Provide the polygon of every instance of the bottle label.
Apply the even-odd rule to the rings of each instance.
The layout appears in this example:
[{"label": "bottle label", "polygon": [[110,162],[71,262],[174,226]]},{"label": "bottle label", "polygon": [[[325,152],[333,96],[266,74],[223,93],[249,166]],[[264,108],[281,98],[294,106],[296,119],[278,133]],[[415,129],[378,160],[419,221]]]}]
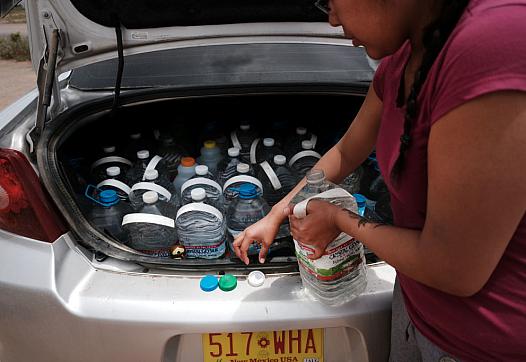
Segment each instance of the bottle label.
[{"label": "bottle label", "polygon": [[139,249],[135,249],[138,251],[144,254],[146,254],[155,257],[171,257],[171,253],[170,248],[159,248],[157,249],[149,250]]},{"label": "bottle label", "polygon": [[218,257],[224,254],[226,250],[226,241],[227,240],[223,239],[218,242],[214,244],[208,244],[204,243],[200,245],[195,245],[195,241],[190,242],[192,243],[185,242],[184,238],[182,235],[180,238],[181,243],[185,246],[186,256],[190,258],[211,258]]},{"label": "bottle label", "polygon": [[267,161],[263,161],[260,165],[270,181],[274,189],[274,190],[278,190],[282,188],[281,182],[280,181],[276,174],[270,165]]},{"label": "bottle label", "polygon": [[255,164],[257,163],[256,154],[257,146],[260,141],[260,138],[256,138],[252,143],[250,149],[250,160],[251,164]]}]

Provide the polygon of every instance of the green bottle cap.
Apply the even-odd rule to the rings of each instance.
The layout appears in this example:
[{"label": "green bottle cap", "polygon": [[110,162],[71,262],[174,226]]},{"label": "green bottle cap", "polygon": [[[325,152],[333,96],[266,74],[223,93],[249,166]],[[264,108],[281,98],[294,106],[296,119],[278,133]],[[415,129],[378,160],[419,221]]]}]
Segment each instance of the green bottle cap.
[{"label": "green bottle cap", "polygon": [[220,278],[219,283],[219,288],[223,291],[230,291],[234,290],[237,286],[237,279],[234,275],[226,274]]}]

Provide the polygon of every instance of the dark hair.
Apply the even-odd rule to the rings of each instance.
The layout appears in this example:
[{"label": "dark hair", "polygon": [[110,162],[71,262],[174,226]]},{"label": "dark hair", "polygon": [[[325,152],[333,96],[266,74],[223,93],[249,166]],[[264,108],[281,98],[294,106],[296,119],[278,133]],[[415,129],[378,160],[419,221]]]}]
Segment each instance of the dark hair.
[{"label": "dark hair", "polygon": [[[411,139],[410,134],[413,124],[414,119],[417,117],[419,109],[417,100],[422,86],[425,81],[429,71],[464,11],[470,0],[444,0],[439,16],[430,24],[424,29],[423,40],[424,52],[421,64],[415,75],[414,80],[406,104],[406,111],[404,119],[404,126],[403,133],[400,138],[400,147],[399,154],[391,173],[391,178],[395,183],[404,166],[405,154],[410,145]],[[400,102],[403,106],[403,100],[404,95],[402,91],[399,95],[403,98]],[[402,73],[402,82],[405,76]]]}]

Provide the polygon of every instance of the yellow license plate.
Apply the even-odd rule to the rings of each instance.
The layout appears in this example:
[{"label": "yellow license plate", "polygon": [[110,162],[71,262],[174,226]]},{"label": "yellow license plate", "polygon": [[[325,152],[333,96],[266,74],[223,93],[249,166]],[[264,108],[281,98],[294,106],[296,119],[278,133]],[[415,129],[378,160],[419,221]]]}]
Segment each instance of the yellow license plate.
[{"label": "yellow license plate", "polygon": [[210,333],[202,335],[202,340],[204,355],[204,362],[323,362],[323,329],[307,329],[299,330],[260,332],[220,333]]}]

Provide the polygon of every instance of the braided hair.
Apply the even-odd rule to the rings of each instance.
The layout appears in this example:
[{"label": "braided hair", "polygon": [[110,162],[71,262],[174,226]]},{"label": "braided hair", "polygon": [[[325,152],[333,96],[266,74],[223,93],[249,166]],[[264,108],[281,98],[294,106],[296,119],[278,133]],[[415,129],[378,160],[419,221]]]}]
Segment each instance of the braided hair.
[{"label": "braided hair", "polygon": [[[409,147],[411,142],[411,138],[410,133],[412,129],[413,123],[417,116],[419,110],[417,100],[421,89],[432,66],[447,40],[463,13],[470,0],[444,0],[440,13],[437,19],[435,20],[424,29],[423,40],[424,52],[419,69],[416,71],[413,84],[406,102],[406,109],[404,121],[403,133],[400,138],[400,145],[399,154],[391,173],[391,180],[396,181],[404,166],[405,154]],[[399,106],[403,106],[403,92],[401,92],[402,99],[398,99]]]}]

